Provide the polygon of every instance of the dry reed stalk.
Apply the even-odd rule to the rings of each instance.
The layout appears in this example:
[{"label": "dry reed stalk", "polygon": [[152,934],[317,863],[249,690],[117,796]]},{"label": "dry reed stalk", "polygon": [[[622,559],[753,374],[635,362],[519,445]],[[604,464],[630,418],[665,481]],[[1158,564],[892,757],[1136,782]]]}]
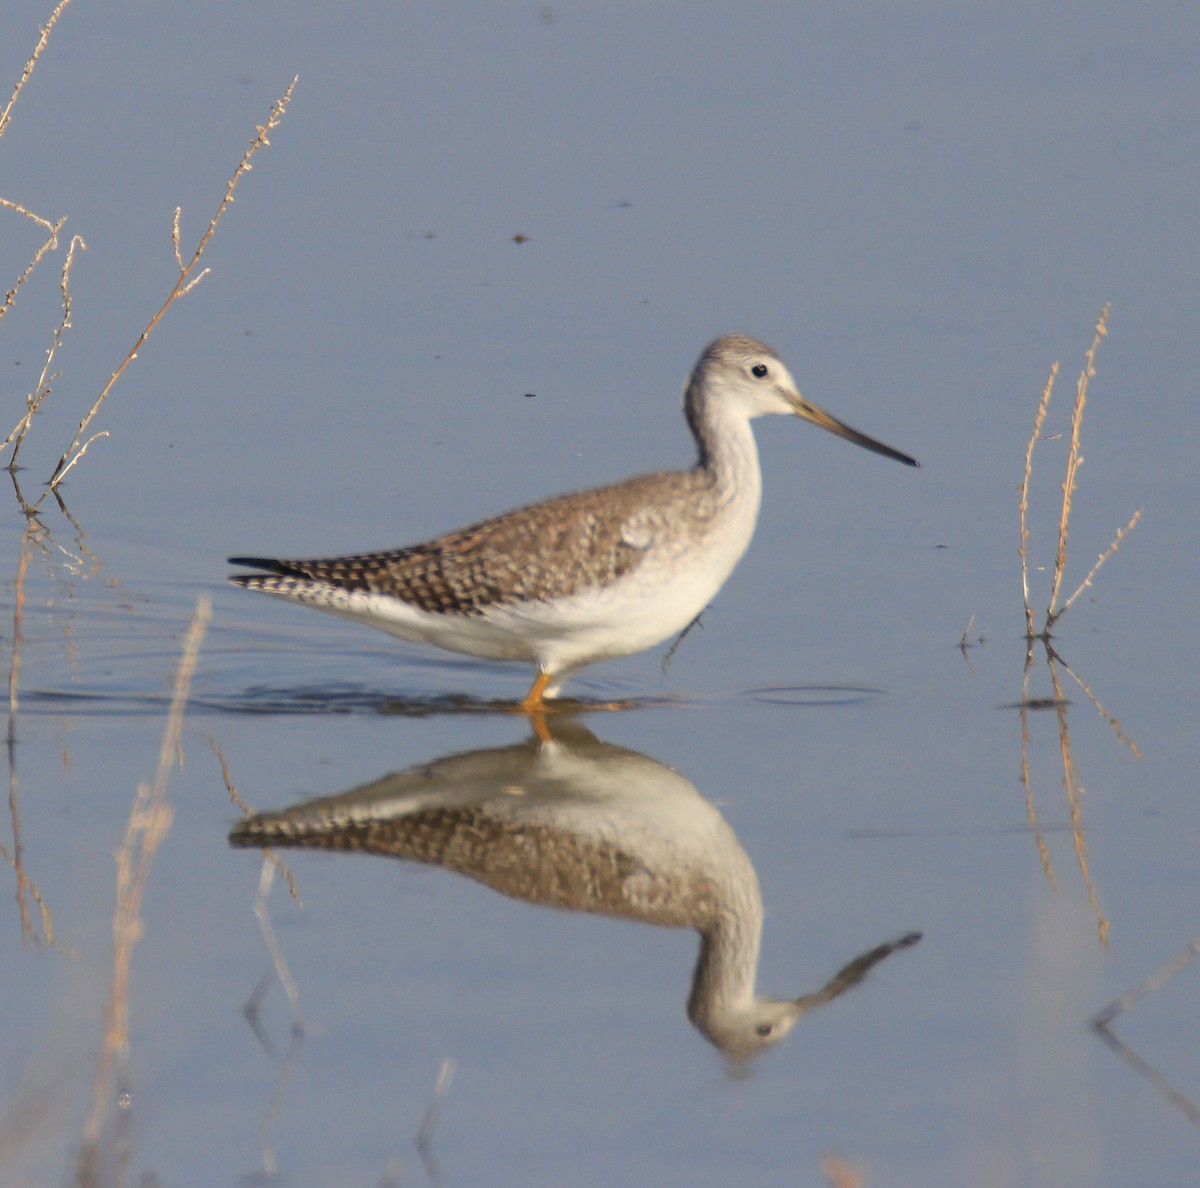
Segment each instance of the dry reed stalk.
[{"label": "dry reed stalk", "polygon": [[1055,697],[1063,775],[1062,783],[1067,795],[1071,823],[1078,864],[1091,907],[1097,920],[1099,941],[1106,950],[1109,946],[1109,922],[1100,909],[1096,888],[1090,874],[1082,823],[1082,788],[1075,769],[1067,719],[1068,703],[1064,696],[1059,673],[1055,663],[1057,658],[1047,643],[1046,647]]},{"label": "dry reed stalk", "polygon": [[[210,737],[207,742],[217,758],[221,768],[222,778],[231,800],[242,813],[245,818],[252,816],[252,811],[242,798],[237,788],[232,782],[229,765],[219,745]],[[298,905],[303,906],[296,884],[294,874],[283,860],[270,847],[263,847],[263,856],[273,864],[286,881],[290,895]]]},{"label": "dry reed stalk", "polygon": [[849,1163],[840,1154],[829,1152],[821,1156],[821,1171],[831,1188],[865,1188],[867,1181],[861,1169]]},{"label": "dry reed stalk", "polygon": [[59,459],[49,481],[51,489],[56,489],[70,469],[81,459],[92,442],[102,435],[98,433],[83,443],[83,437],[92,421],[124,372],[137,357],[150,335],[174,302],[187,293],[207,274],[207,269],[197,272],[202,255],[229,206],[233,203],[236,188],[243,175],[252,169],[251,159],[262,148],[270,144],[269,135],[281,122],[298,81],[297,75],[288,86],[283,96],[274,103],[265,124],[258,126],[255,135],[227,184],[226,191],[189,261],[185,265],[180,249],[180,208],[175,211],[172,233],[173,249],[180,274],[162,306],[149,321],[123,360],[115,370],[90,409],[80,422],[75,437]]},{"label": "dry reed stalk", "polygon": [[[46,253],[57,248],[57,236],[66,221],[65,216],[54,224],[31,211],[19,203],[0,197],[0,207],[13,211],[35,222],[47,232],[47,237],[30,262],[6,294],[4,301],[0,305],[0,319],[13,307],[18,293],[37,267]],[[12,117],[12,113],[20,94],[32,75],[62,12],[71,0],[59,0],[52,12],[47,23],[40,31],[39,41],[28,59],[4,109],[0,113],[0,138],[5,134]]]},{"label": "dry reed stalk", "polygon": [[[258,1128],[258,1139],[265,1176],[271,1181],[277,1173],[273,1133],[291,1082],[298,1068],[306,1029],[300,1009],[299,990],[290,972],[281,946],[271,923],[267,903],[277,868],[287,873],[287,868],[264,851],[264,860],[260,873],[260,882],[253,909],[265,944],[272,961],[272,967],[260,978],[243,1008],[244,1017],[265,1051],[274,1056],[274,1050],[261,1014],[261,1004],[271,983],[272,972],[282,985],[291,1010],[292,1022],[287,1054]],[[240,805],[240,800],[234,791],[234,797]]]},{"label": "dry reed stalk", "polygon": [[104,568],[104,562],[86,543],[88,534],[81,524],[72,513],[59,492],[51,492],[61,513],[75,531],[74,545],[77,552],[73,553],[50,535],[51,541],[60,554],[67,558],[66,569],[74,575],[95,576]]},{"label": "dry reed stalk", "polygon": [[1095,374],[1095,357],[1101,340],[1107,333],[1107,319],[1111,305],[1106,303],[1097,320],[1093,342],[1085,357],[1085,365],[1078,377],[1071,424],[1072,431],[1065,478],[1062,487],[1063,498],[1060,517],[1058,545],[1052,583],[1051,597],[1047,611],[1046,624],[1047,632],[1062,612],[1055,611],[1065,568],[1071,506],[1077,479],[1078,468],[1083,460],[1080,454],[1080,439],[1082,420],[1090,380]]},{"label": "dry reed stalk", "polygon": [[1084,590],[1090,587],[1094,578],[1098,571],[1111,555],[1117,551],[1123,538],[1136,526],[1140,519],[1143,509],[1138,509],[1123,528],[1118,530],[1113,540],[1103,552],[1099,554],[1097,560],[1082,582],[1067,600],[1059,611],[1057,617],[1066,612]]},{"label": "dry reed stalk", "polygon": [[1020,553],[1024,607],[1028,637],[1033,639],[1033,612],[1030,600],[1027,551],[1028,531],[1027,527],[1028,491],[1032,473],[1032,457],[1034,447],[1041,433],[1059,366],[1057,360],[1052,366],[1037,409],[1033,430],[1026,449],[1024,476],[1020,490],[1019,510],[1020,528]]},{"label": "dry reed stalk", "polygon": [[1200,952],[1200,937],[1196,937],[1179,953],[1133,989],[1118,997],[1091,1020],[1091,1024],[1095,1029],[1107,1028],[1121,1015],[1147,996],[1155,991],[1190,964]]},{"label": "dry reed stalk", "polygon": [[1119,720],[1104,707],[1099,701],[1088,684],[1072,670],[1070,666],[1055,652],[1053,661],[1061,666],[1083,692],[1101,717],[1113,730],[1118,740],[1129,748],[1135,757],[1140,759],[1142,755],[1140,749],[1134,741],[1125,734]]},{"label": "dry reed stalk", "polygon": [[60,1075],[55,1085],[44,1084],[21,1095],[6,1117],[0,1120],[0,1168],[12,1164],[50,1128],[66,1087],[66,1079]]},{"label": "dry reed stalk", "polygon": [[1200,1108],[1185,1095],[1171,1085],[1168,1080],[1135,1051],[1118,1038],[1111,1028],[1112,1023],[1122,1014],[1159,988],[1189,965],[1200,952],[1200,937],[1196,937],[1185,948],[1136,987],[1117,998],[1091,1020],[1091,1026],[1109,1047],[1144,1077],[1173,1105],[1181,1111],[1194,1126],[1200,1127]]},{"label": "dry reed stalk", "polygon": [[40,31],[40,38],[34,50],[26,62],[22,75],[16,84],[6,105],[0,113],[0,138],[4,135],[10,122],[13,109],[21,92],[33,73],[52,32],[61,14],[71,0],[60,0],[52,11],[46,25]]},{"label": "dry reed stalk", "polygon": [[[55,247],[54,237],[61,229],[67,220],[65,216],[56,223],[51,222],[21,204],[0,196],[0,208],[8,209],[31,220],[47,232],[49,237],[45,244],[39,251],[39,258],[45,251]],[[31,271],[36,264],[36,259],[27,271]]]},{"label": "dry reed stalk", "polygon": [[451,1057],[447,1057],[441,1062],[433,1090],[415,1140],[418,1148],[431,1148],[434,1135],[441,1117],[457,1068],[457,1062]]},{"label": "dry reed stalk", "polygon": [[1082,459],[1081,428],[1090,379],[1096,374],[1095,365],[1099,344],[1106,335],[1110,304],[1105,304],[1097,318],[1094,337],[1077,382],[1066,471],[1063,482],[1057,546],[1049,599],[1041,631],[1036,631],[1029,589],[1027,541],[1028,491],[1031,479],[1033,450],[1041,435],[1058,368],[1054,363],[1037,407],[1033,431],[1026,448],[1024,476],[1019,498],[1020,552],[1027,645],[1020,707],[1021,721],[1021,778],[1025,789],[1027,817],[1036,834],[1039,853],[1047,879],[1056,891],[1058,886],[1035,812],[1029,761],[1029,711],[1042,705],[1029,697],[1029,684],[1035,641],[1042,643],[1055,695],[1045,703],[1056,710],[1063,786],[1066,793],[1078,865],[1097,924],[1101,946],[1108,948],[1110,925],[1100,908],[1096,886],[1091,878],[1082,823],[1082,788],[1074,764],[1067,718],[1068,703],[1064,694],[1060,668],[1071,677],[1124,744],[1139,758],[1140,750],[1124,733],[1118,720],[1104,709],[1090,689],[1058,655],[1051,641],[1051,628],[1093,582],[1097,573],[1140,519],[1140,510],[1121,528],[1071,595],[1059,605],[1066,565],[1070,515]]},{"label": "dry reed stalk", "polygon": [[1020,531],[1020,553],[1027,640],[1048,640],[1054,625],[1092,583],[1100,568],[1118,549],[1124,538],[1138,523],[1142,511],[1137,511],[1103,551],[1078,587],[1063,604],[1059,604],[1066,564],[1070,514],[1080,466],[1083,460],[1080,450],[1082,421],[1090,380],[1096,374],[1095,361],[1099,345],[1107,333],[1107,321],[1111,306],[1105,303],[1097,319],[1093,341],[1085,356],[1085,364],[1078,378],[1071,422],[1071,439],[1062,491],[1058,538],[1050,597],[1041,631],[1036,631],[1029,590],[1027,546],[1028,490],[1032,472],[1033,449],[1040,436],[1058,367],[1054,364],[1038,405],[1033,431],[1027,445],[1024,476],[1020,491],[1019,509]]},{"label": "dry reed stalk", "polygon": [[170,770],[179,759],[184,711],[203,636],[212,613],[209,597],[201,596],[186,634],[152,784],[138,786],[124,835],[116,856],[117,868],[116,902],[113,919],[114,946],[112,983],[105,1013],[104,1036],[93,1086],[91,1105],[84,1129],[77,1178],[82,1186],[97,1182],[100,1160],[99,1141],[110,1101],[110,1088],[115,1075],[127,1081],[129,1048],[128,1017],[132,950],[142,934],[141,908],[154,856],[169,831],[173,815],[166,798]]},{"label": "dry reed stalk", "polygon": [[[267,1106],[259,1122],[257,1137],[266,1183],[274,1182],[278,1171],[274,1140],[274,1130],[283,1110],[290,1087],[299,1068],[305,1037],[304,1027],[294,1014],[291,1035],[283,1065],[278,1074]],[[243,1012],[248,1022],[268,1054],[274,1054],[258,1015],[258,1000],[265,991],[271,975],[269,970],[263,977]],[[271,868],[264,862],[264,874]]]},{"label": "dry reed stalk", "polygon": [[457,1067],[455,1060],[451,1057],[445,1057],[441,1063],[432,1094],[425,1113],[414,1139],[414,1143],[430,1181],[434,1184],[442,1184],[443,1180],[437,1160],[434,1144],[434,1137]]},{"label": "dry reed stalk", "polygon": [[25,436],[42,404],[52,391],[52,386],[58,377],[58,373],[50,373],[54,360],[62,343],[66,330],[71,329],[71,317],[72,303],[70,291],[70,278],[77,247],[87,252],[87,245],[80,236],[73,236],[70,242],[61,273],[60,288],[62,299],[62,315],[52,337],[50,346],[47,350],[44,365],[34,389],[26,398],[27,408],[26,412],[4,441],[0,443],[0,451],[12,443],[13,447],[7,466],[10,472],[16,469],[18,456]]},{"label": "dry reed stalk", "polygon": [[0,197],[0,207],[11,209],[32,219],[47,230],[47,237],[38,249],[29,263],[6,294],[4,300],[0,305],[0,320],[15,305],[16,299],[21,288],[36,269],[47,252],[57,249],[59,233],[67,220],[65,216],[53,224],[19,205]]},{"label": "dry reed stalk", "polygon": [[33,542],[33,535],[40,527],[37,520],[31,518],[22,539],[14,588],[14,604],[12,626],[12,648],[9,677],[9,714],[7,732],[7,743],[10,754],[16,743],[16,718],[19,705],[19,677],[21,664],[26,580]]},{"label": "dry reed stalk", "polygon": [[[17,723],[19,704],[19,680],[22,654],[24,609],[26,601],[26,581],[30,559],[43,528],[32,516],[22,537],[15,583],[9,679],[9,707],[6,736],[9,785],[9,811],[13,848],[10,855],[6,847],[0,846],[0,854],[12,866],[17,879],[17,900],[23,942],[30,941],[39,949],[45,945],[56,947],[52,914],[37,886],[25,870],[21,828],[19,788],[16,759]],[[28,898],[36,903],[41,917],[42,935],[40,939],[32,927]]]},{"label": "dry reed stalk", "polygon": [[1031,767],[1029,759],[1030,736],[1029,717],[1030,713],[1029,680],[1032,663],[1032,652],[1028,652],[1023,676],[1022,697],[1018,707],[1021,726],[1020,770],[1022,783],[1025,791],[1027,820],[1034,831],[1036,844],[1045,875],[1053,891],[1057,893],[1059,889],[1046,841],[1037,817],[1033,793]]}]

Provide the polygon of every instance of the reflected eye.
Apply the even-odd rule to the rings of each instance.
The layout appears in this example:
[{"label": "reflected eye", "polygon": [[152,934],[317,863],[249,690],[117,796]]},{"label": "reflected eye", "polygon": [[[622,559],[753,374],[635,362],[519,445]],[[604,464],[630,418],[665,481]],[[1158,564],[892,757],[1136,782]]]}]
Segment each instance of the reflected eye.
[{"label": "reflected eye", "polygon": [[762,379],[767,377],[768,373],[768,369],[766,365],[761,363],[757,363],[751,369],[751,373],[755,378]]},{"label": "reflected eye", "polygon": [[[761,1024],[755,1027],[755,1031],[756,1035],[761,1038],[767,1038],[772,1034],[773,1028],[770,1024]],[[757,373],[757,368],[755,370]]]}]

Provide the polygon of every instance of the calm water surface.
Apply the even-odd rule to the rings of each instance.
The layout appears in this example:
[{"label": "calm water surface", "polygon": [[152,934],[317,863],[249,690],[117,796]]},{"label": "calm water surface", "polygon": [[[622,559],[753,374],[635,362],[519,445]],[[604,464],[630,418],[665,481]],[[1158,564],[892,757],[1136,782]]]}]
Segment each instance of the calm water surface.
[{"label": "calm water surface", "polygon": [[[1089,1021],[1190,950],[1198,900],[1195,341],[1197,17],[1184,6],[971,10],[792,5],[475,7],[69,6],[1,142],[0,196],[69,223],[0,326],[4,400],[17,420],[60,318],[58,279],[68,234],[84,236],[54,391],[22,451],[21,495],[33,502],[75,425],[174,282],[171,212],[194,244],[255,126],[298,71],[296,98],[204,256],[213,271],[163,322],[91,428],[109,430],[31,525],[16,494],[0,517],[6,668],[17,658],[4,855],[10,873],[0,1034],[0,1182],[77,1184],[113,973],[116,862],[138,786],[153,779],[183,636],[199,595],[213,599],[130,967],[128,1056],[102,1090],[95,1184],[819,1185],[834,1154],[875,1185],[1191,1185],[1200,1156],[1196,962],[1154,983],[1099,1037]],[[914,473],[778,417],[758,426],[767,498],[752,551],[663,673],[664,650],[585,670],[567,688],[583,701],[634,698],[635,710],[580,715],[540,749],[525,719],[494,707],[528,687],[525,670],[432,653],[223,586],[227,553],[317,553],[401,544],[542,494],[691,460],[676,393],[705,341],[733,329],[773,342],[810,398],[925,463]],[[687,1017],[704,913],[675,903],[655,926],[569,888],[535,895],[553,846],[574,845],[579,872],[621,859],[645,887],[728,886],[762,949],[751,957],[760,994],[797,999],[882,942],[923,933],[753,1061],[732,1064]],[[256,916],[263,860],[227,840],[240,816],[226,783],[256,812],[380,787],[392,819],[411,820],[417,797],[477,822],[511,810],[512,787],[538,790],[557,815],[511,844],[542,856],[522,866],[493,836],[482,856],[525,888],[388,856],[281,850],[300,900],[277,873]],[[1072,395],[1098,310],[1114,304],[1089,397],[1066,583],[1070,591],[1136,508],[1144,518],[1058,627],[1059,669],[1037,653],[1026,680],[1016,510],[1026,439],[1051,362],[1064,363],[1034,467],[1031,549],[1035,603],[1047,600]],[[14,81],[49,7],[20,0],[0,14],[0,64]],[[0,262],[6,292],[41,242],[29,221],[0,208]],[[722,862],[671,856],[697,821],[721,837]]]}]

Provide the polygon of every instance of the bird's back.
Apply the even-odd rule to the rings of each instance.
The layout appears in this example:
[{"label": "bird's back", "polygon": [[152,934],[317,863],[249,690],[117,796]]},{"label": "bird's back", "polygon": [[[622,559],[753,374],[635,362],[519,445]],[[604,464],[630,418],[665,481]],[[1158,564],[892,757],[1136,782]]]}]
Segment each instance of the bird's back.
[{"label": "bird's back", "polygon": [[713,516],[702,497],[705,477],[695,470],[657,472],[608,486],[568,493],[487,519],[424,542],[398,549],[318,559],[230,558],[232,563],[267,570],[267,574],[235,575],[231,580],[246,587],[285,595],[290,587],[318,585],[354,592],[386,594],[431,613],[477,614],[506,603],[548,601],[617,582],[651,557],[672,549],[678,536],[707,531]]}]

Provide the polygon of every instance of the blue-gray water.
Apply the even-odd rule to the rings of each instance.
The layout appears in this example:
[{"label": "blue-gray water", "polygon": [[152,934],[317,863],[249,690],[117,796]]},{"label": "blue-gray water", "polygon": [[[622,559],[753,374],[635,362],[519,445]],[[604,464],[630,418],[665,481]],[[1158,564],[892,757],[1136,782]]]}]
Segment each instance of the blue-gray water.
[{"label": "blue-gray water", "polygon": [[[821,1184],[821,1155],[836,1151],[878,1185],[1189,1185],[1200,1153],[1194,1017],[1199,966],[1189,966],[1117,1019],[1113,1030],[1162,1078],[1157,1084],[1098,1040],[1087,1021],[1185,949],[1197,931],[1196,583],[1197,18],[1189,6],[574,5],[153,5],[74,0],[0,139],[0,197],[69,223],[0,326],[4,405],[17,420],[59,318],[57,278],[69,234],[83,235],[58,381],[22,452],[24,493],[34,499],[77,422],[175,280],[170,218],[181,205],[184,250],[201,235],[247,142],[295,73],[296,97],[204,255],[213,272],[166,316],[91,428],[107,430],[61,488],[74,524],[49,499],[25,582],[10,818],[1,840],[51,914],[57,949],[23,938],[16,875],[10,872],[0,1033],[0,1181],[72,1184],[100,1044],[112,954],[114,860],[137,785],[152,778],[181,638],[199,593],[215,598],[169,796],[175,819],[151,869],[130,987],[131,1103],[106,1122],[102,1183],[240,1184],[274,1166],[284,1184]],[[305,906],[274,886],[268,906],[298,991],[307,1037],[288,1065],[289,1010],[277,982],[262,1002],[269,1052],[241,1014],[269,959],[252,912],[261,862],[225,841],[235,819],[216,751],[245,802],[259,810],[335,793],[438,758],[522,741],[519,716],[447,712],[442,698],[519,698],[528,672],[434,653],[223,586],[228,552],[315,554],[403,544],[540,495],[691,460],[677,391],[706,340],[734,329],[771,341],[812,400],[924,462],[914,473],[793,422],[759,423],[767,495],[755,544],[663,677],[662,650],[585,670],[567,692],[672,703],[586,718],[600,739],[676,769],[722,811],[758,871],[765,911],[760,988],[797,996],[879,941],[919,928],[925,938],[800,1026],[745,1077],[733,1078],[684,1016],[696,935],[520,904],[452,874],[360,856],[285,854]],[[1058,650],[1143,754],[1137,759],[1068,675],[1066,721],[1079,798],[1067,800],[1059,716],[1028,717],[1032,828],[1022,775],[1022,621],[1016,498],[1035,405],[1053,360],[1063,364],[1033,474],[1034,602],[1045,605],[1074,384],[1103,302],[1114,304],[1089,395],[1066,582],[1069,593],[1136,508],[1144,518],[1058,627]],[[12,0],[0,15],[0,78],[15,82],[51,5]],[[0,208],[0,281],[6,292],[41,242],[30,222]],[[10,651],[23,517],[14,499],[4,523],[4,647]],[[413,1142],[445,1058],[457,1065],[425,1163]],[[1053,693],[1039,656],[1029,692]],[[443,712],[388,712],[413,700]]]}]

